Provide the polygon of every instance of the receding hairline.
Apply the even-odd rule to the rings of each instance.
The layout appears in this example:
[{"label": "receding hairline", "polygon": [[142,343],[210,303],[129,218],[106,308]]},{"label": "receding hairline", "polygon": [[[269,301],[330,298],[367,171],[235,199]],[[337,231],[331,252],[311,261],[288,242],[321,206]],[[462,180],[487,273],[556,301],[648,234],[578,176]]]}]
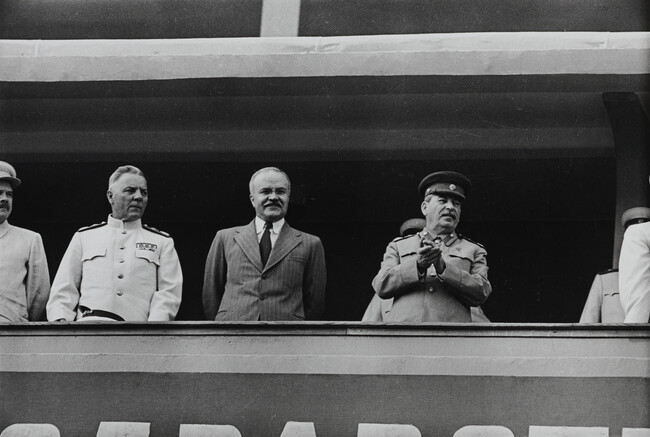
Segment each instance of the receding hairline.
[{"label": "receding hairline", "polygon": [[288,176],[285,172],[280,169],[276,167],[266,167],[256,171],[251,177],[249,184],[249,193],[253,194],[253,185],[254,181],[257,177],[263,173],[272,172],[278,173],[284,176],[287,181],[289,193],[291,189],[291,184],[290,180]]},{"label": "receding hairline", "polygon": [[119,180],[123,175],[127,174],[131,174],[138,175],[142,177],[146,180],[144,173],[138,168],[134,166],[130,165],[125,165],[119,167],[113,172],[109,178],[108,186],[109,188]]}]

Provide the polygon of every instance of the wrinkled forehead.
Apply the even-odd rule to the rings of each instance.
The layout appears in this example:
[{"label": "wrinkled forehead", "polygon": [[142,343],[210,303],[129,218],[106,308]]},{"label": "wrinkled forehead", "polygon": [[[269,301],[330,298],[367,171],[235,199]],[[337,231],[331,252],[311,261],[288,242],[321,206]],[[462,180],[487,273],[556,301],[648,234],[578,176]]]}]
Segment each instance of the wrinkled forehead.
[{"label": "wrinkled forehead", "polygon": [[4,191],[5,192],[13,192],[13,188],[11,184],[7,181],[4,180],[0,180],[0,190]]},{"label": "wrinkled forehead", "polygon": [[128,186],[136,187],[144,189],[148,188],[147,187],[147,181],[143,176],[135,174],[130,173],[126,173],[121,175],[119,179],[113,183],[112,187],[122,188]]},{"label": "wrinkled forehead", "polygon": [[257,191],[263,188],[283,188],[288,189],[289,185],[289,182],[286,176],[282,173],[273,170],[269,170],[256,175],[252,183],[253,187],[253,191]]}]

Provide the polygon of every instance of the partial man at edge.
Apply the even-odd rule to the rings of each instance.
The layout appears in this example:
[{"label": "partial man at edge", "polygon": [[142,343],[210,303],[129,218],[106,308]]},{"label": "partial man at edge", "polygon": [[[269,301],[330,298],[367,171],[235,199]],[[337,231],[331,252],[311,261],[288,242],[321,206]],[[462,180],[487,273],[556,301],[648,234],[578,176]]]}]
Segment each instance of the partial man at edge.
[{"label": "partial man at edge", "polygon": [[[393,302],[393,298],[385,300],[380,298],[377,294],[374,294],[362,318],[362,322],[384,322],[384,315],[389,312]],[[411,236],[423,230],[426,225],[426,220],[422,218],[411,218],[403,222],[400,227],[400,237],[406,237]],[[481,307],[470,307],[471,317],[471,321],[475,323],[490,323],[490,321],[484,313]]]},{"label": "partial man at edge", "polygon": [[208,320],[227,321],[271,321],[314,320],[320,317],[324,308],[326,277],[324,249],[319,237],[291,228],[285,220],[292,188],[288,177],[280,168],[268,167],[259,170],[252,175],[249,184],[249,198],[257,216],[248,225],[220,230],[216,234],[206,260],[203,290],[203,302],[205,315]]},{"label": "partial man at edge", "polygon": [[472,322],[470,307],[482,305],[492,291],[488,278],[487,253],[484,247],[455,232],[460,219],[462,205],[468,194],[472,183],[464,175],[449,171],[431,173],[423,179],[417,188],[424,199],[421,205],[421,210],[426,219],[426,226],[422,231],[411,236],[397,238],[388,245],[379,271],[371,283],[379,298],[386,300],[392,299],[392,303],[383,316],[383,321],[416,323],[427,322]]},{"label": "partial man at edge", "polygon": [[[619,269],[609,269],[596,275],[594,279],[582,312],[580,319],[580,323],[622,323],[626,317],[622,307],[619,292]],[[646,222],[650,220],[650,208],[644,207],[637,207],[626,210],[622,215],[621,220],[622,225],[626,229],[631,225]]]},{"label": "partial man at edge", "polygon": [[166,233],[140,223],[148,202],[147,182],[142,171],[132,165],[120,166],[110,177],[107,198],[112,211],[105,222],[79,229],[74,235],[65,253],[55,277],[47,307],[48,319],[62,321],[173,321],[180,306],[182,295],[182,271],[172,238]]},{"label": "partial man at edge", "polygon": [[0,322],[18,322],[37,321],[43,318],[46,304],[50,290],[50,281],[47,261],[41,236],[38,233],[9,224],[8,219],[13,209],[14,190],[22,183],[17,177],[15,169],[8,162],[0,161]]},{"label": "partial man at edge", "polygon": [[619,262],[619,281],[620,299],[625,315],[624,323],[650,323],[650,222],[646,222],[629,226],[624,235]]}]

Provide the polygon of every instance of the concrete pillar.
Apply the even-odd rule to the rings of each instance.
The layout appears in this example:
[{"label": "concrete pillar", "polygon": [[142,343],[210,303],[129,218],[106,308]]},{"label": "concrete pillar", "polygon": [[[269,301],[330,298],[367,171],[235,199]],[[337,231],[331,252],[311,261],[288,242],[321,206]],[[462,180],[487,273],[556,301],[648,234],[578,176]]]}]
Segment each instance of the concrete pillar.
[{"label": "concrete pillar", "polygon": [[628,92],[629,93],[603,93],[603,99],[609,118],[615,144],[616,162],[616,211],[614,235],[613,267],[617,268],[624,231],[621,224],[621,216],[624,211],[630,208],[640,206],[648,206],[649,187],[648,178],[650,166],[648,148],[649,143],[648,124],[648,119],[636,94]]},{"label": "concrete pillar", "polygon": [[300,12],[300,6],[301,0],[264,0],[262,7],[262,14],[260,34],[261,37],[298,37]]}]

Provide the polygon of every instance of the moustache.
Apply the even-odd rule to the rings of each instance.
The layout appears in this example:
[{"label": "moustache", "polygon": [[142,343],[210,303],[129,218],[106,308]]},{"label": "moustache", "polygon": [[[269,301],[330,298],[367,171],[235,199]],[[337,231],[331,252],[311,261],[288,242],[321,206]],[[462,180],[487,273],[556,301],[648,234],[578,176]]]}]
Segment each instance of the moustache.
[{"label": "moustache", "polygon": [[270,206],[276,206],[280,207],[282,206],[282,202],[280,201],[269,201],[264,204],[265,207]]},{"label": "moustache", "polygon": [[9,208],[9,204],[10,203],[2,201],[4,202],[0,202],[0,208],[10,209]]}]

